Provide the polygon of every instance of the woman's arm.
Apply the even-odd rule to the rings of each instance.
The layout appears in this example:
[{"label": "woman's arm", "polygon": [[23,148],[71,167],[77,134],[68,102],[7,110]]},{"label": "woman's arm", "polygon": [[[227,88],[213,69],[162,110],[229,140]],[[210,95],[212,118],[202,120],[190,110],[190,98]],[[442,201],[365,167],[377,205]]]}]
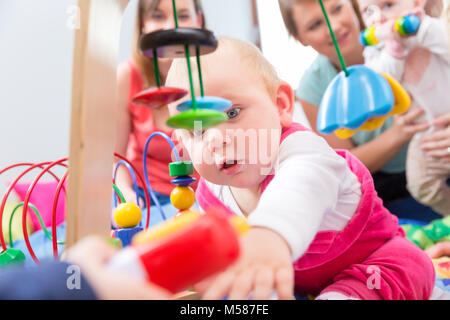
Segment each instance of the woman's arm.
[{"label": "woman's arm", "polygon": [[414,124],[414,121],[420,117],[424,111],[419,108],[412,109],[404,114],[395,116],[394,124],[388,129],[382,133],[376,138],[360,146],[355,146],[351,139],[339,139],[335,134],[325,135],[317,132],[316,121],[318,113],[318,107],[301,100],[300,100],[306,115],[314,131],[326,139],[330,146],[336,149],[348,149],[373,173],[379,170],[390,161],[413,136],[416,133],[428,129],[429,125],[424,123],[420,124]]},{"label": "woman's arm", "polygon": [[[125,156],[131,131],[131,118],[128,106],[129,101],[130,69],[128,63],[123,63],[118,67],[117,74],[117,108],[115,136],[115,152],[121,155]],[[133,191],[131,182],[128,171],[124,166],[121,166],[117,173],[116,180],[116,184],[123,193],[126,200],[132,202],[136,202],[135,192]],[[116,159],[114,167],[120,159]]]}]

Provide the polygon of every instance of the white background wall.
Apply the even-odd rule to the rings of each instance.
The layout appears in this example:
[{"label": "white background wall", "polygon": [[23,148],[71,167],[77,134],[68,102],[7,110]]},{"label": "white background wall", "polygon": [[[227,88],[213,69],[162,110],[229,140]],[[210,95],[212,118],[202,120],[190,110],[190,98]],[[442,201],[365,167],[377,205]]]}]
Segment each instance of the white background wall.
[{"label": "white background wall", "polygon": [[[18,162],[39,162],[57,159],[68,156],[69,126],[71,90],[71,79],[74,39],[72,30],[66,26],[67,18],[66,10],[75,4],[76,0],[0,0],[0,168]],[[0,192],[10,177],[3,175],[0,178]]]}]

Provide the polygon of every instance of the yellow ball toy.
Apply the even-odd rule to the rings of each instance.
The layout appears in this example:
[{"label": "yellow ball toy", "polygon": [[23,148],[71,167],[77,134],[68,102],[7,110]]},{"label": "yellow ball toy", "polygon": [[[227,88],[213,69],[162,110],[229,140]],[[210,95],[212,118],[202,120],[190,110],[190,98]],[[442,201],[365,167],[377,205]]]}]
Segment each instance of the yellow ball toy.
[{"label": "yellow ball toy", "polygon": [[186,186],[183,186],[179,187],[175,187],[172,191],[170,196],[170,200],[174,207],[175,207],[180,210],[184,210],[188,209],[194,204],[195,200],[195,194],[194,190],[190,187]]},{"label": "yellow ball toy", "polygon": [[114,219],[117,225],[122,228],[131,228],[136,227],[139,223],[141,219],[142,213],[141,215],[141,210],[136,204],[132,203],[120,203],[116,208],[114,212]]}]

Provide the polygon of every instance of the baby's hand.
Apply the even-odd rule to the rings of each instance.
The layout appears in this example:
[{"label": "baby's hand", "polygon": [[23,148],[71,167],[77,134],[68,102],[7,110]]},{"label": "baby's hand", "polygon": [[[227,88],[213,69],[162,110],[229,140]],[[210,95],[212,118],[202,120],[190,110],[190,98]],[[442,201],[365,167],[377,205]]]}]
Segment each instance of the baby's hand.
[{"label": "baby's hand", "polygon": [[195,289],[202,293],[205,300],[214,299],[221,299],[226,297],[230,300],[240,300],[247,299],[252,293],[252,298],[256,300],[269,299],[275,289],[279,299],[293,299],[294,275],[290,249],[288,245],[282,237],[277,233],[271,230],[264,228],[252,228],[247,234],[242,237],[241,244],[241,255],[237,262],[227,270],[198,284]]}]

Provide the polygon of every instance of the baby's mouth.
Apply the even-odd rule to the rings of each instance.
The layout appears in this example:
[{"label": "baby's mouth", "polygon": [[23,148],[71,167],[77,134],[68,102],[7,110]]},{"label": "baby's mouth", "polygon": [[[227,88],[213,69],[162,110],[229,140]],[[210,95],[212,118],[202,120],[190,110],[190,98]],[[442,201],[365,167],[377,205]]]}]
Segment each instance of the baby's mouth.
[{"label": "baby's mouth", "polygon": [[221,166],[221,170],[223,169],[227,169],[232,167],[238,164],[238,161],[236,160],[227,160],[226,162],[225,160]]},{"label": "baby's mouth", "polygon": [[220,166],[220,171],[225,174],[229,175],[233,175],[240,171],[242,167],[243,161],[235,160],[226,160],[228,161],[224,161]]}]

